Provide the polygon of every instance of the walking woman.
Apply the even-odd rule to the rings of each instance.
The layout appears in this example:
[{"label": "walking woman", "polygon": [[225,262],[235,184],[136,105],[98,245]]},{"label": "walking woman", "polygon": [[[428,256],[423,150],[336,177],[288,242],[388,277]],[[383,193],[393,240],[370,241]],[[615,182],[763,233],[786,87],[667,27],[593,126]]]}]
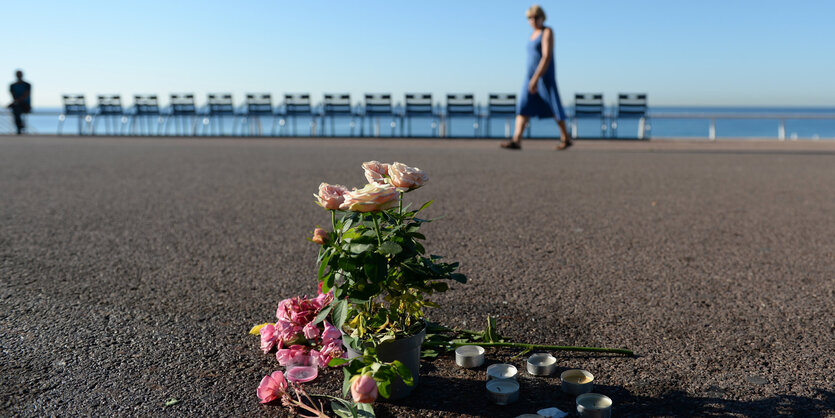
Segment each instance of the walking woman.
[{"label": "walking woman", "polygon": [[520,150],[523,133],[531,117],[546,118],[554,117],[560,130],[561,143],[555,149],[564,150],[573,144],[572,140],[566,129],[566,116],[558,92],[556,80],[556,72],[554,60],[554,37],[552,28],[543,25],[546,18],[544,10],[539,5],[533,5],[528,9],[526,14],[530,25],[534,29],[527,47],[527,77],[517,104],[514,136],[512,140],[501,144],[501,148]]}]

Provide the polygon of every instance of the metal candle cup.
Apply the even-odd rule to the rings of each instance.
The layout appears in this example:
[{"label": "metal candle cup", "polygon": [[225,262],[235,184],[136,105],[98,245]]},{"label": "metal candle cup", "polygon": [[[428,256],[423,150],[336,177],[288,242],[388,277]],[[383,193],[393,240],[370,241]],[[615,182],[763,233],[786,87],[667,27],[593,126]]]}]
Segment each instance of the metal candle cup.
[{"label": "metal candle cup", "polygon": [[519,383],[512,379],[495,379],[487,381],[486,385],[486,390],[487,388],[489,398],[495,403],[499,405],[507,405],[519,399]]},{"label": "metal candle cup", "polygon": [[499,380],[505,380],[510,379],[515,380],[517,375],[517,368],[510,364],[493,364],[487,368],[488,381],[496,379]]},{"label": "metal candle cup", "polygon": [[580,394],[576,399],[577,410],[579,417],[596,418],[610,418],[611,414],[612,400],[608,397],[604,395],[595,393]]},{"label": "metal candle cup", "polygon": [[568,370],[562,373],[560,377],[561,381],[561,388],[563,392],[570,394],[577,395],[587,393],[592,390],[594,377],[590,372],[584,370],[572,369],[573,370]]},{"label": "metal candle cup", "polygon": [[457,365],[464,368],[475,368],[481,366],[484,361],[484,348],[476,345],[467,345],[456,348],[455,352],[455,360]]},{"label": "metal candle cup", "polygon": [[554,371],[556,367],[556,358],[550,354],[546,353],[535,353],[528,358],[527,363],[527,370],[529,374],[536,376],[550,376]]}]

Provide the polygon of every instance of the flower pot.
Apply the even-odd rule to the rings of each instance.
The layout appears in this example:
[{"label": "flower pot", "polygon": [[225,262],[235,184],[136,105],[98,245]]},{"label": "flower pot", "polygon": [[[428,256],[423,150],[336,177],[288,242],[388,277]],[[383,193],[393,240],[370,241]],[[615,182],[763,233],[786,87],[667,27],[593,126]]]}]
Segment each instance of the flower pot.
[{"label": "flower pot", "polygon": [[[391,385],[391,395],[388,400],[397,400],[407,397],[417,386],[419,378],[421,347],[426,335],[426,326],[418,334],[381,343],[377,347],[377,355],[380,361],[387,362],[398,360],[404,364],[410,371],[412,375],[414,384],[411,386],[406,385],[399,377],[395,377]],[[346,350],[349,358],[354,358],[361,355],[346,345]]]}]

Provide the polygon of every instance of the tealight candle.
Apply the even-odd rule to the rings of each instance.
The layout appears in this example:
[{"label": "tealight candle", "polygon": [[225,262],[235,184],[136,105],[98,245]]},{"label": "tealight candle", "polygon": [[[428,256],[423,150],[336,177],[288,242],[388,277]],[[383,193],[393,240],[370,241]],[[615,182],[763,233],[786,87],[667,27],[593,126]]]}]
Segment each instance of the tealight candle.
[{"label": "tealight candle", "polygon": [[486,387],[489,396],[492,401],[498,405],[507,405],[519,399],[519,383],[512,379],[495,379],[487,382]]},{"label": "tealight candle", "polygon": [[481,366],[484,361],[484,348],[476,345],[467,345],[456,348],[455,352],[455,360],[457,365],[464,368],[473,368]]},{"label": "tealight candle", "polygon": [[515,380],[517,373],[517,368],[510,364],[493,364],[487,368],[487,372],[488,380],[497,379],[501,380],[504,379],[511,379]]},{"label": "tealight candle", "polygon": [[580,394],[576,399],[577,410],[579,417],[596,418],[610,418],[611,414],[612,400],[608,397],[604,395],[595,393]]},{"label": "tealight candle", "polygon": [[560,375],[562,391],[570,394],[577,395],[586,393],[592,391],[594,377],[590,372],[583,370],[574,369],[570,370],[567,370]]},{"label": "tealight candle", "polygon": [[527,363],[527,370],[529,374],[536,376],[550,376],[554,372],[556,365],[556,358],[550,354],[546,353],[535,353],[528,358]]}]

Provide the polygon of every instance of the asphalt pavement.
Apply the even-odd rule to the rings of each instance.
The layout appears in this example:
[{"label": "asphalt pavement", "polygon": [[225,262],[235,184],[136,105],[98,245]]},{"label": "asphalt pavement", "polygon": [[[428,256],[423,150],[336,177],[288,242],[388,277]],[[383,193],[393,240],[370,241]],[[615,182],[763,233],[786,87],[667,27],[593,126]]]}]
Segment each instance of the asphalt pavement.
[{"label": "asphalt pavement", "polygon": [[[273,320],[279,299],[316,292],[316,246],[307,240],[317,225],[330,225],[329,215],[312,201],[320,181],[358,187],[364,184],[362,161],[397,161],[426,170],[430,183],[407,196],[414,205],[433,200],[427,215],[441,218],[424,227],[427,250],[458,262],[470,281],[434,298],[441,306],[427,313],[431,320],[455,328],[483,328],[487,314],[498,318],[500,332],[509,341],[630,348],[636,357],[557,353],[558,369],[582,368],[595,374],[596,391],[612,397],[619,416],[835,416],[835,141],[622,142],[580,141],[567,152],[553,151],[556,141],[525,141],[522,151],[499,150],[497,141],[471,140],[172,138],[118,137],[7,137],[0,143],[0,416],[285,416],[286,408],[259,405],[255,390],[261,377],[279,368],[274,358],[259,352],[258,338],[246,334],[252,325]],[[506,408],[489,404],[484,393],[484,369],[458,369],[449,355],[422,364],[421,386],[406,400],[377,405],[378,416],[513,416],[551,406],[572,411],[574,399],[559,392],[559,379],[521,376],[522,399]],[[324,372],[310,391],[338,395],[342,375],[335,370]],[[523,370],[525,357],[518,350],[487,350],[488,364],[508,360]]]}]

